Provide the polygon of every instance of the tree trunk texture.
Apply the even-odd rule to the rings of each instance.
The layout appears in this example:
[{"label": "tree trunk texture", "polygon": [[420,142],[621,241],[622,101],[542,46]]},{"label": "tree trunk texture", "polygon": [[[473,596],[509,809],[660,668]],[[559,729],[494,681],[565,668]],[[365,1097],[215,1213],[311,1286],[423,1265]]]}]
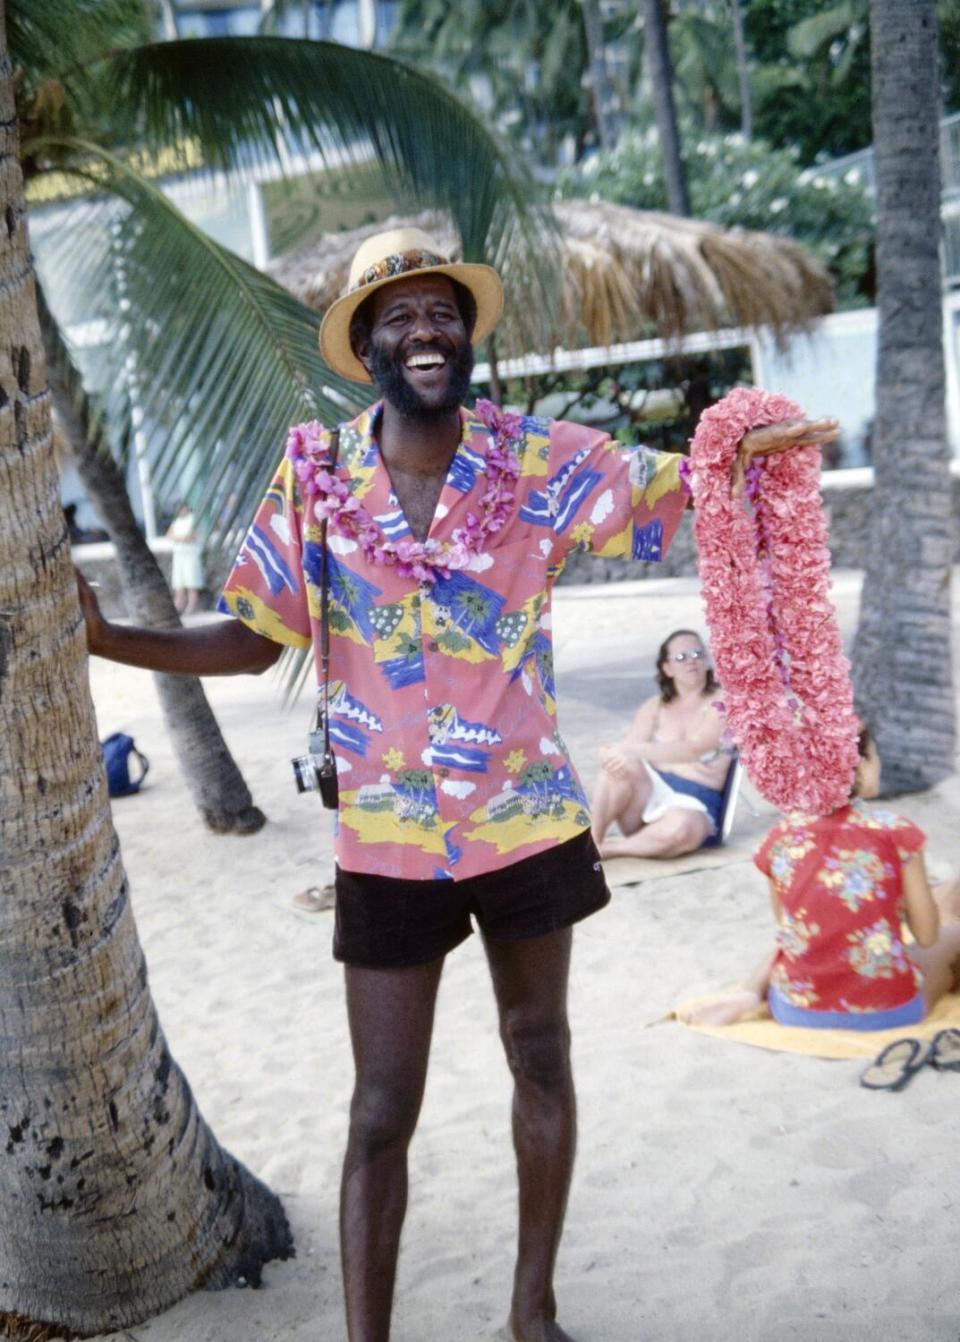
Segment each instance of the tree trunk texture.
[{"label": "tree trunk texture", "polygon": [[171,1058],[152,1002],[111,817],[87,676],[83,635],[54,460],[50,407],[36,306],[17,142],[11,66],[0,21],[0,372],[0,1225],[0,1328],[19,1339],[90,1335],[138,1323],[198,1287],[257,1281],[264,1261],[292,1253],[289,1228],[279,1200],[218,1145],[198,1112],[186,1080]]},{"label": "tree trunk texture", "polygon": [[[136,622],[152,628],[176,628],[182,625],[166,580],[137,523],[122,473],[113,459],[102,447],[101,435],[93,425],[80,381],[41,294],[39,306],[54,411],[86,488],[114,545],[128,614]],[[264,813],[254,805],[252,795],[227,745],[199,678],[159,674],[155,678],[164,718],[184,779],[207,826],[215,832],[255,833],[266,823]]]},{"label": "tree trunk texture", "polygon": [[653,97],[655,118],[660,142],[669,212],[687,218],[691,213],[686,172],[680,146],[673,92],[673,72],[662,0],[643,0],[644,34],[644,57]]},{"label": "tree trunk texture", "polygon": [[614,149],[618,141],[619,129],[617,110],[617,96],[610,80],[605,56],[602,18],[597,0],[579,0],[582,13],[595,118],[601,148],[606,151]]},{"label": "tree trunk texture", "polygon": [[752,101],[749,79],[749,63],[741,4],[741,0],[730,0],[736,62],[741,108],[741,133],[746,141],[752,138],[753,130]]},{"label": "tree trunk texture", "polygon": [[860,620],[854,647],[854,676],[859,704],[876,737],[883,764],[885,794],[923,789],[948,775],[954,769],[955,727],[950,628],[951,535],[949,462],[945,423],[940,264],[940,180],[938,160],[938,51],[935,0],[872,0],[870,14],[874,143],[877,179],[877,255],[879,334],[874,435],[875,503],[870,553],[865,570]]}]

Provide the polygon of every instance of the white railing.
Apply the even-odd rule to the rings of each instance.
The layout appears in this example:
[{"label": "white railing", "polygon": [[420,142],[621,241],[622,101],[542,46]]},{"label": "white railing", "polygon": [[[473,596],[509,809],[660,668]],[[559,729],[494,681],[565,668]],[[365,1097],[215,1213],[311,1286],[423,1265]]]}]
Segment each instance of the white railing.
[{"label": "white railing", "polygon": [[[960,113],[954,113],[940,121],[940,162],[942,189],[942,261],[944,286],[949,287],[960,286]],[[817,166],[813,171],[818,175],[859,182],[871,196],[876,192],[874,152],[871,147]]]}]

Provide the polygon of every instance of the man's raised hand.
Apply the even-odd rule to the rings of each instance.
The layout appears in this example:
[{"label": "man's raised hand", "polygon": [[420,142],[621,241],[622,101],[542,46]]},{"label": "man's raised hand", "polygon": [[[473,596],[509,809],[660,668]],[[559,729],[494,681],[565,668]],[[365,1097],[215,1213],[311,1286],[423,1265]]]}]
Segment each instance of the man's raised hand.
[{"label": "man's raised hand", "polygon": [[840,432],[838,421],[834,418],[824,418],[816,420],[788,420],[749,431],[741,441],[732,467],[731,486],[734,497],[739,497],[744,490],[746,467],[754,457],[769,455],[804,446],[823,446],[836,440]]}]

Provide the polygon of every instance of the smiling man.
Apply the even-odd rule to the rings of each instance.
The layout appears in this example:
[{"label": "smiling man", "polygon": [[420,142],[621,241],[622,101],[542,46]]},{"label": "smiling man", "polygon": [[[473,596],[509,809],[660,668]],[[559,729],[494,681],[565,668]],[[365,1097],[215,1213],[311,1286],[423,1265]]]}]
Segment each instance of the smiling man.
[{"label": "smiling man", "polygon": [[[508,1327],[515,1342],[570,1342],[557,1320],[553,1278],[575,1151],[575,1108],[566,1002],[573,925],[609,902],[582,789],[557,726],[549,594],[571,550],[660,559],[688,502],[676,455],[625,449],[606,435],[580,426],[504,414],[486,402],[464,410],[476,343],[490,335],[503,309],[500,279],[490,267],[452,262],[419,230],[403,229],[370,238],[354,259],[346,294],[328,310],[320,334],[328,365],[348,377],[376,384],[382,399],[340,429],[337,465],[330,458],[330,426],[298,425],[224,589],[223,608],[236,618],[220,625],[180,631],[141,631],[104,622],[90,589],[80,584],[91,652],[154,669],[200,675],[263,670],[290,644],[320,650],[322,522],[328,525],[331,738],[336,744],[339,787],[334,955],[345,964],[346,997],[356,1073],[341,1191],[342,1259],[349,1342],[384,1342],[388,1339],[397,1256],[407,1197],[407,1152],[423,1097],[435,1002],[445,956],[478,927],[482,935],[514,1087],[513,1128],[519,1183],[519,1236]],[[741,457],[832,438],[832,420],[755,430],[742,440]]]}]

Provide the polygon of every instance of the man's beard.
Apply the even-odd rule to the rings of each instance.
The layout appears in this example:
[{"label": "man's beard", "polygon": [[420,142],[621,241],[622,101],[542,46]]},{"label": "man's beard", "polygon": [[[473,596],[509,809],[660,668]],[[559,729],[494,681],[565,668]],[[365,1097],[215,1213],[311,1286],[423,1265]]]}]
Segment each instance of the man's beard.
[{"label": "man's beard", "polygon": [[371,351],[371,375],[383,398],[404,418],[426,421],[442,419],[460,408],[469,390],[474,364],[474,356],[471,344],[467,341],[448,357],[447,367],[449,374],[446,393],[440,402],[427,403],[404,376],[402,357],[392,357],[374,342]]}]

